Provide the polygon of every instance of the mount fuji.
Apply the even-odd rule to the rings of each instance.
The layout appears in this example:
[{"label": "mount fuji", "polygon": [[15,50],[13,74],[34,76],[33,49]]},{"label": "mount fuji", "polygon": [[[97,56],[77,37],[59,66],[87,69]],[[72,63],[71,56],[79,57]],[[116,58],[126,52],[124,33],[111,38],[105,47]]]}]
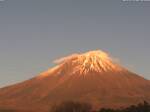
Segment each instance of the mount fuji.
[{"label": "mount fuji", "polygon": [[91,51],[81,54],[73,54],[69,56],[55,60],[55,62],[57,65],[29,80],[13,85],[6,87],[0,89],[0,108],[7,109],[7,108],[16,110],[19,112],[48,112],[52,105],[62,102],[67,101],[74,101],[85,102],[91,104],[94,109],[104,107],[115,108],[119,108],[129,106],[133,104],[137,104],[141,102],[146,101],[150,102],[150,81],[130,71],[123,67],[112,59],[108,54],[100,50]]}]

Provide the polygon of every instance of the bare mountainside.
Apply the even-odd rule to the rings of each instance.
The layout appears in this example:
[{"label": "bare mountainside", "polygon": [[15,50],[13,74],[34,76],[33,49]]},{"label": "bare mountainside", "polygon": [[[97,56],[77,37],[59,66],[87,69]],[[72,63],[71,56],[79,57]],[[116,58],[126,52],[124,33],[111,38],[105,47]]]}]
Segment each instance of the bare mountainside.
[{"label": "bare mountainside", "polygon": [[145,101],[143,100],[150,102],[150,81],[143,78],[131,72],[119,65],[114,62],[108,55],[108,54],[102,51],[91,51],[86,53],[80,54],[74,54],[60,59],[55,61],[57,64],[56,66],[42,73],[36,77],[21,83],[10,86],[0,89],[0,108],[6,108],[13,109],[17,110],[21,112],[26,111],[28,112],[33,111],[46,112],[50,109],[52,105],[65,101],[73,101],[86,102],[92,104],[94,108],[107,107],[112,108],[117,108],[124,107],[139,103]]}]

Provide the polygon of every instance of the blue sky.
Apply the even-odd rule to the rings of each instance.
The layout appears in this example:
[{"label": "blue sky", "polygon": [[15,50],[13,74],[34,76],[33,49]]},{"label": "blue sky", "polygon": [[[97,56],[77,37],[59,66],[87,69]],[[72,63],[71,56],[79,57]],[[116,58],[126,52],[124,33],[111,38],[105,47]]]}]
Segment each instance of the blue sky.
[{"label": "blue sky", "polygon": [[150,2],[124,2],[120,0],[51,0],[5,0],[0,2],[0,87],[12,84],[28,79],[37,75],[41,72],[46,70],[55,65],[51,62],[56,59],[63,56],[78,52],[85,52],[90,50],[101,49],[110,53],[114,57],[120,60],[121,64],[132,71],[150,80],[150,49],[149,51],[150,45]]}]

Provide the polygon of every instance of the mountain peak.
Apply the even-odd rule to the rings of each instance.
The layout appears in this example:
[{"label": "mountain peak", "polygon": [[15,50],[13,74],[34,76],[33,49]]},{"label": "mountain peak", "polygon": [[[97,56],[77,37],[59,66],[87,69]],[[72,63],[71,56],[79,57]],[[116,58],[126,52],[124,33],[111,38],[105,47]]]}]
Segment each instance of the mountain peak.
[{"label": "mountain peak", "polygon": [[84,74],[84,75],[90,72],[97,72],[99,73],[112,71],[114,72],[123,70],[122,69],[122,67],[121,67],[113,61],[113,59],[108,55],[109,54],[105,52],[100,50],[93,50],[95,51],[91,51],[84,53],[73,54],[66,57],[64,57],[54,61],[54,63],[58,64],[57,66],[49,70],[48,71],[47,75],[50,74],[55,71],[59,72],[59,73],[63,71],[64,73],[69,72],[69,74],[76,74],[78,73],[80,75]]}]

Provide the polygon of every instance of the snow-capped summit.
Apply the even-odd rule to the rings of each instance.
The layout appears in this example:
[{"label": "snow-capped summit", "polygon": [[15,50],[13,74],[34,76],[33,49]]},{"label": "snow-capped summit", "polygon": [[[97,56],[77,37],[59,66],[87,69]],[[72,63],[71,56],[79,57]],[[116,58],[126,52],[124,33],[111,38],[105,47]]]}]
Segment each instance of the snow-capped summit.
[{"label": "snow-capped summit", "polygon": [[[54,61],[54,62],[59,65],[56,65],[55,67],[48,70],[49,74],[49,76],[52,72],[56,71],[56,70],[60,72],[63,71],[67,71],[65,72],[69,71],[71,75],[76,74],[81,75],[85,75],[90,72],[113,72],[111,71],[115,72],[123,70],[122,69],[122,67],[117,64],[116,63],[108,54],[100,50],[94,50],[96,51],[91,51],[84,53],[78,54],[74,54],[58,59]],[[43,76],[45,75],[47,76],[48,74],[42,74]]]}]

